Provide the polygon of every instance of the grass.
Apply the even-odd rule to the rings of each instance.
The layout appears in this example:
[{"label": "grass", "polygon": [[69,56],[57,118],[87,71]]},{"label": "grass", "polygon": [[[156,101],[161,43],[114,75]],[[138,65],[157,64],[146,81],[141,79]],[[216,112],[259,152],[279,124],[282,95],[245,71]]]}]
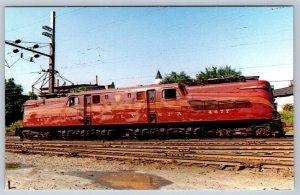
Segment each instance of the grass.
[{"label": "grass", "polygon": [[21,127],[22,121],[23,120],[19,120],[13,123],[9,126],[5,128],[6,130],[6,134],[12,135],[13,134],[14,134],[17,128]]}]

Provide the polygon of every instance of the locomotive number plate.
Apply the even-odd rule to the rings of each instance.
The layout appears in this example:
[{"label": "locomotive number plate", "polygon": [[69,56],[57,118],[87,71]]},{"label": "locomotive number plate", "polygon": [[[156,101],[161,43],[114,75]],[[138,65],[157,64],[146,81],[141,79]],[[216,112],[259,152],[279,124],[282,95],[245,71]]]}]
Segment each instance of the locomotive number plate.
[{"label": "locomotive number plate", "polygon": [[228,114],[229,113],[229,109],[224,109],[226,110],[208,110],[208,113],[211,114]]}]

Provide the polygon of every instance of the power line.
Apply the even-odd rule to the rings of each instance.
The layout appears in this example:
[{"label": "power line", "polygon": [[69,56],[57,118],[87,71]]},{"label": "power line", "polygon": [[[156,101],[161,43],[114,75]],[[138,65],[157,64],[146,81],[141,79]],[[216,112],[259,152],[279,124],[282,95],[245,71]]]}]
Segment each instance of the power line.
[{"label": "power line", "polygon": [[[109,81],[114,80],[112,81],[123,80],[132,79],[145,78],[149,78],[153,77],[154,79],[154,76],[153,75],[149,76],[151,75],[143,75],[145,76],[141,76],[135,77],[136,76],[127,77],[119,78],[115,78],[103,80],[104,81]],[[256,66],[255,68],[269,67],[274,66],[281,66],[292,65],[290,64],[278,64],[276,65],[268,65]],[[271,82],[277,82],[290,81],[292,80],[278,80],[274,81],[268,81]],[[185,74],[193,74],[197,73],[196,74],[201,72],[202,71],[199,71],[195,72],[188,72]],[[248,68],[247,66],[246,68]]]},{"label": "power line", "polygon": [[[75,9],[68,12],[67,12],[60,14],[57,15],[56,18],[59,17],[72,13],[82,9],[85,9],[87,7],[78,7],[80,8],[75,8]],[[62,7],[61,9],[63,9]]]},{"label": "power line", "polygon": [[[146,15],[150,15],[152,13],[156,13],[158,11],[162,11],[160,10],[156,10],[149,13],[146,12],[146,13],[134,16],[130,16],[125,19],[115,21],[105,24],[100,25],[97,27],[92,28],[92,29],[96,29],[100,27],[102,27],[109,26],[109,25],[118,23],[124,21],[126,21],[131,18],[141,18],[140,16]],[[214,15],[214,16],[203,22],[199,24],[189,25],[191,28],[196,26],[200,26],[206,23],[209,23],[211,19],[219,17],[217,16],[219,15]],[[95,43],[87,47],[93,47],[101,45],[103,45],[103,42]],[[88,33],[94,30],[89,29],[81,32],[86,32]],[[169,29],[175,26],[175,27],[179,25],[172,25],[167,27],[167,29]],[[130,35],[124,37],[124,36],[122,37],[123,39],[131,36],[134,36],[134,34],[130,34]],[[77,50],[81,48],[82,47],[78,47],[70,50],[67,51]],[[66,40],[61,41],[61,42],[65,42],[66,41],[71,40],[71,38]],[[66,49],[59,52],[66,51],[67,49]],[[162,9],[162,7],[159,8]],[[84,48],[83,50],[85,50]],[[105,28],[104,29],[105,31]],[[103,32],[103,29],[102,30]]]},{"label": "power line", "polygon": [[[21,40],[22,43],[28,43],[33,44],[31,43],[36,44],[50,44],[48,43],[39,42],[25,41]],[[5,40],[9,42],[13,42],[16,40]]]},{"label": "power line", "polygon": [[[188,50],[184,47],[184,48],[176,48],[162,50],[158,51],[159,55],[157,54],[148,54],[152,52],[143,53],[133,56],[125,56],[117,58],[105,59],[100,59],[82,63],[83,64],[87,64],[92,65],[90,64],[97,63],[102,61],[106,64],[111,64],[115,63],[122,62],[134,59],[145,58],[153,57],[162,56],[163,53],[168,53],[172,52],[172,56],[173,55],[177,54],[182,55],[186,53],[190,53],[199,52],[199,48],[198,47],[202,45],[194,45],[194,49],[192,50]],[[209,48],[204,51],[204,52],[208,52],[230,48],[247,47],[245,46],[257,45],[267,43],[273,43],[273,41],[262,41],[260,42],[251,42],[243,43],[221,47]],[[183,49],[188,51],[184,52],[179,51]],[[291,39],[284,39],[280,41],[284,41],[289,40]],[[178,52],[173,52],[175,50],[179,50]],[[245,69],[248,67],[243,67],[241,68]],[[79,63],[77,66],[80,65]]]},{"label": "power line", "polygon": [[[261,42],[243,43],[233,45],[229,46],[230,47],[235,48],[233,47],[238,47],[252,45],[256,45],[265,43],[270,42],[274,42],[272,41],[261,41]],[[221,49],[225,49],[228,47],[221,47],[219,48],[215,48],[209,49],[210,51],[213,50]],[[124,56],[126,57],[117,58],[118,59],[128,58],[130,56]],[[171,48],[176,50],[181,49],[186,49],[184,48]],[[244,16],[243,14],[242,16],[234,17],[232,18],[239,18]],[[95,47],[97,46],[97,42],[96,44],[91,45]],[[107,61],[112,60],[116,60],[116,58],[114,58],[112,59],[110,59]],[[77,48],[73,48],[75,49],[71,49],[74,50],[79,49]],[[194,43],[193,45],[190,45],[195,47]],[[217,17],[215,16],[213,17],[211,18],[213,18]],[[84,51],[82,50],[84,49],[80,50],[78,51]],[[285,39],[283,40],[281,41],[285,41]],[[286,39],[288,40],[289,40],[291,39]],[[103,45],[103,43],[100,44]],[[160,51],[163,52],[165,51]],[[193,26],[195,26],[194,24]],[[280,32],[279,30],[278,32]],[[169,48],[168,50],[170,50]],[[68,51],[70,51],[69,49]],[[99,61],[98,59],[97,61]]]},{"label": "power line", "polygon": [[4,65],[9,68],[10,68],[14,65],[21,59],[23,58],[19,58],[15,61],[10,65],[9,65],[6,60],[7,65]]},{"label": "power line", "polygon": [[[49,19],[49,14],[44,14],[40,17],[38,17],[38,20],[31,20],[31,22],[26,24],[23,24],[15,28],[7,30],[6,33],[8,32],[17,31],[21,29],[27,28],[33,25],[44,22],[44,21]],[[85,7],[81,8],[77,8],[68,12],[60,14],[57,15],[56,18],[65,15],[72,13],[81,9],[84,9]],[[63,8],[57,8],[59,9],[63,9],[66,7],[61,7]]]},{"label": "power line", "polygon": [[[129,20],[138,18],[139,19],[143,17],[141,16],[146,16],[150,15],[159,11],[161,11],[162,8],[161,7],[157,10],[151,11],[149,11],[145,13],[137,14],[138,15],[129,16],[126,18],[125,18],[118,20],[114,21],[104,24],[99,25],[95,27],[91,28],[87,30],[84,30],[78,33],[83,33],[90,34],[90,32],[94,31],[101,27],[102,28],[101,30],[102,32],[106,30],[105,27],[110,26],[114,24],[117,24],[123,22],[129,21]],[[60,42],[60,43],[69,41],[73,41],[73,37],[71,36],[66,36],[70,38],[66,39],[65,39],[61,41]],[[77,50],[81,48],[82,47],[79,47],[71,49],[67,49],[59,51],[60,52],[62,52],[68,50],[68,52],[73,50]],[[90,47],[98,46],[95,43],[89,46],[88,45],[88,49]],[[128,35],[130,36],[125,36],[127,37],[134,36],[132,35]],[[104,43],[99,43],[99,45],[102,45]],[[74,34],[74,32],[71,33]]]},{"label": "power line", "polygon": [[259,66],[245,67],[238,67],[236,68],[242,69],[257,68],[267,67],[282,66],[291,66],[294,64],[290,63],[288,64],[277,64],[265,65]]},{"label": "power line", "polygon": [[292,79],[288,80],[271,80],[273,81],[270,80],[269,82],[288,82],[289,81],[290,82],[294,80]]},{"label": "power line", "polygon": [[[236,45],[232,45],[228,47],[237,47],[246,46],[254,44],[261,44],[265,42],[253,42],[255,43],[250,44],[252,43],[241,43]],[[170,52],[171,49],[165,49],[167,50],[162,50],[161,49],[160,54],[156,55],[158,54],[152,54],[152,56],[157,57],[155,56],[162,55],[161,53],[166,52],[164,53]],[[117,60],[117,62],[125,58],[130,58],[130,56],[127,56],[119,58],[115,58],[107,59],[112,61],[114,60]],[[219,48],[213,48],[209,51],[220,49],[224,49],[227,47],[223,47]],[[186,49],[184,48],[178,48],[174,47],[176,48],[172,48],[172,50],[177,50]],[[253,68],[257,68],[258,66],[254,67],[245,67],[239,69]],[[149,55],[146,53],[142,53],[142,56],[140,55],[139,57],[144,57],[144,55]],[[101,62],[98,60],[94,61],[92,61],[92,63]],[[114,22],[118,22],[117,23],[121,21],[121,22],[124,20],[119,20]],[[69,11],[72,12],[77,11],[75,10],[71,10],[73,11]],[[63,14],[61,15],[68,14],[68,12]],[[115,63],[113,62],[105,62],[108,63]],[[271,65],[274,66],[280,66],[278,65]],[[181,51],[180,54],[183,54]],[[84,9],[82,8],[81,8],[79,9]],[[127,60],[132,60],[130,59],[129,59]],[[261,67],[266,67],[264,66],[263,66]],[[99,28],[98,26],[97,28]],[[103,61],[102,63],[104,63]]]},{"label": "power line", "polygon": [[[263,41],[265,42],[246,43],[242,43],[234,45],[231,45],[232,48],[237,47],[250,45],[254,45],[266,43],[268,41]],[[234,16],[232,18],[232,16],[226,19],[225,21],[228,20],[233,21],[231,20],[236,19],[247,16],[246,15],[246,14],[242,14],[244,15],[239,15],[238,17]],[[107,26],[111,24],[114,24],[118,22],[126,20],[126,19],[118,21],[114,21],[105,25],[105,24],[100,25],[100,26],[94,28],[96,29],[100,27]],[[190,27],[200,26],[206,24],[206,23],[211,21],[212,20],[207,20],[199,24],[190,25]],[[77,47],[79,48],[75,48],[67,51],[69,52],[73,50],[77,50],[79,49],[79,51],[88,50],[88,48],[87,49],[80,49],[81,47]],[[102,43],[98,44],[97,43],[90,46],[89,47],[95,47],[98,45],[103,45],[103,41]],[[214,15],[216,16],[211,17],[211,19],[218,18],[218,15]],[[97,60],[97,62],[102,62],[105,60]],[[116,58],[112,58],[114,59],[109,59],[108,61],[111,60],[116,60]],[[87,32],[91,32],[90,29],[88,30],[85,31]],[[128,56],[124,56],[123,58],[128,58]],[[260,12],[264,12],[267,10],[263,10]],[[65,50],[60,51],[58,52],[66,51],[66,48]],[[214,48],[217,49],[223,49],[221,48]],[[130,17],[127,18],[127,19],[132,17],[135,18],[132,16]],[[222,21],[224,21],[223,17],[222,19],[221,17]],[[133,36],[133,34],[132,34],[128,36]],[[174,48],[177,49],[181,49],[179,48]],[[112,62],[108,62],[109,63],[114,63]],[[270,11],[272,10],[268,10],[266,11]],[[179,25],[175,25],[176,26],[174,27],[178,26]],[[275,33],[273,32],[271,33],[273,33],[272,35]],[[63,53],[60,55],[64,55]],[[120,61],[122,58],[122,57],[120,59],[119,57]],[[251,15],[252,14],[247,14],[249,15]],[[179,27],[182,26],[181,24]],[[171,26],[175,26],[173,25],[171,25]],[[226,48],[225,46],[224,50]],[[84,30],[83,32],[85,32]],[[128,37],[127,35],[126,37]],[[192,46],[194,46],[193,44]],[[182,49],[184,49],[183,47]],[[107,59],[106,61],[107,63]]]},{"label": "power line", "polygon": [[[17,31],[21,29],[27,28],[31,26],[45,21],[46,19],[46,17],[40,17],[39,20],[35,21],[36,22],[32,22],[25,24],[21,25],[18,27],[11,29],[7,30],[6,33],[14,31]],[[43,18],[45,19],[40,19]],[[47,17],[48,19],[48,16]]]}]

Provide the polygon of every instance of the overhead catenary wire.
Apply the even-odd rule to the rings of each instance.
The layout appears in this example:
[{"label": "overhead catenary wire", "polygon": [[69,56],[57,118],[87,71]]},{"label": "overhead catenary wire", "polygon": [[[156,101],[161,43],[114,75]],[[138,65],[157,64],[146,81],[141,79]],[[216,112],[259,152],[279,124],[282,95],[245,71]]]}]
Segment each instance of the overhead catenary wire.
[{"label": "overhead catenary wire", "polygon": [[[135,15],[127,17],[127,18],[120,20],[114,21],[110,23],[106,24],[104,24],[104,26],[107,25],[107,26],[118,23],[119,22],[123,22],[130,19],[135,18],[140,18],[140,16],[149,14],[150,13],[157,11],[158,10],[151,10],[147,12]],[[77,8],[75,9],[65,13],[63,13],[57,16],[57,17],[72,13],[78,10],[82,9],[84,8]],[[251,45],[248,43],[243,43],[245,44],[235,45],[230,46],[232,47],[236,47],[240,46]],[[106,61],[108,63],[107,61],[114,60],[116,59],[112,59],[106,60],[100,59],[102,60],[97,60],[97,62],[101,62],[104,63]],[[237,18],[244,17],[245,14],[241,15],[240,14]],[[103,27],[103,25],[98,25],[100,26],[93,27],[96,28]],[[89,29],[85,32],[91,32],[89,31],[94,29]],[[214,16],[211,18],[216,18],[218,15]],[[203,25],[203,23],[199,23],[201,24],[196,24],[199,25]],[[123,57],[126,58],[130,58],[127,56]],[[262,44],[260,43],[254,43],[257,44]],[[176,48],[174,49],[178,49],[180,48]],[[233,16],[229,17],[232,18],[232,17]],[[89,48],[86,49],[89,50]],[[83,62],[86,63],[88,62]],[[233,17],[235,18],[237,17]],[[206,23],[205,21],[204,23]],[[254,44],[253,42],[252,44]],[[121,61],[121,58],[120,59]]]},{"label": "overhead catenary wire", "polygon": [[[140,19],[144,16],[146,16],[150,15],[159,11],[161,11],[162,8],[160,6],[157,10],[147,11],[147,12],[134,15],[129,16],[125,18],[120,19],[110,22],[93,27],[86,30],[86,29],[82,31],[78,32],[80,33],[87,33],[89,34],[94,31],[100,28],[101,28],[102,31],[106,29],[102,27],[105,27],[118,24],[119,23],[125,22],[136,18]],[[65,39],[60,42],[64,42],[68,40],[69,39]],[[72,37],[70,37],[70,38],[72,41]],[[73,31],[72,34],[74,33]]]},{"label": "overhead catenary wire", "polygon": [[[238,47],[252,45],[256,45],[265,43],[269,42],[273,42],[271,41],[261,41],[259,42],[252,42],[250,43],[246,42],[232,45],[228,46],[233,48],[236,47]],[[92,44],[94,45],[90,45],[88,49],[83,49],[77,51],[89,50],[89,48],[98,47],[97,46],[99,47],[98,44]],[[209,51],[214,50],[222,49],[226,49],[228,47],[222,47],[218,48],[215,48],[209,49]],[[171,49],[167,49],[169,50],[173,50],[184,49],[186,48],[173,48]],[[280,41],[285,41],[290,39],[283,39]],[[75,49],[71,49],[74,50],[80,49],[78,48],[73,48]],[[128,58],[128,56],[124,56],[123,58]],[[192,46],[191,44],[191,46],[195,47],[194,43]],[[283,30],[279,30],[278,32],[282,31]],[[162,52],[166,52],[164,51],[159,51]],[[100,61],[104,61],[103,59]],[[105,61],[107,62],[107,58]],[[98,62],[101,60],[97,60]],[[274,32],[271,33],[274,34]],[[182,54],[182,52],[179,53]],[[122,57],[119,58],[122,59]],[[112,59],[110,59],[108,60],[112,60]],[[113,59],[113,61],[114,60],[116,59]],[[99,45],[101,45],[100,43]],[[68,51],[70,51],[69,49]]]},{"label": "overhead catenary wire", "polygon": [[[161,57],[164,54],[170,53],[173,55],[182,55],[188,53],[188,54],[196,52],[200,52],[198,47],[193,47],[195,48],[191,50],[191,49],[185,52],[179,51],[182,50],[187,50],[184,48],[176,48],[161,50],[157,51],[153,54],[149,54],[149,52],[145,53],[141,53],[134,56],[128,56],[128,55],[121,57],[116,58],[106,59],[103,58],[87,62],[82,62],[78,65],[86,64],[93,65],[95,65],[102,61],[102,63],[109,64],[114,64],[118,62],[122,62],[130,60],[131,61],[135,59],[144,58],[154,57],[157,58],[158,54],[157,54],[158,52]],[[224,46],[220,47],[209,48],[205,49],[206,50],[201,53],[205,52],[209,52],[217,50],[221,50],[231,48],[236,48],[249,46],[262,44],[267,43],[274,43],[271,41],[262,41],[260,42],[253,42],[241,44]],[[70,68],[70,66],[66,66],[64,67]],[[244,70],[248,67],[243,67]],[[286,39],[282,39],[286,41],[288,40]],[[65,68],[63,67],[59,67],[63,69]],[[176,51],[178,52],[173,52]]]},{"label": "overhead catenary wire", "polygon": [[[99,62],[103,64],[108,63],[112,64],[114,63],[113,61],[123,61],[121,56],[121,58],[116,58],[106,59],[101,56],[102,57],[97,60],[93,61],[95,63],[99,63]],[[74,66],[76,65],[68,66],[64,66],[62,67],[67,67],[68,69],[71,68],[75,68],[77,66],[78,68],[81,64],[78,64],[78,65]],[[133,60],[129,58],[133,57],[131,56],[127,56],[129,55],[126,56],[124,57],[129,59],[127,60]],[[253,67],[243,67],[245,68],[240,68],[242,69],[251,68]],[[88,64],[90,62],[83,62],[82,64]],[[246,44],[242,45],[237,45],[240,46],[245,46]],[[175,48],[176,51],[176,49],[180,50],[180,48]],[[167,52],[167,50],[163,51],[160,52]],[[161,55],[167,55],[165,54],[158,54]],[[234,44],[232,47],[236,47]],[[182,54],[182,52],[178,52],[181,54]],[[145,54],[146,56],[147,58],[147,54]],[[90,48],[85,49],[87,50]],[[144,56],[139,56],[142,57]],[[242,42],[241,44],[243,44]],[[255,44],[257,44],[256,42]],[[248,43],[247,45],[249,45]],[[219,49],[218,47],[217,49]],[[155,53],[154,55],[156,55]],[[111,61],[109,61],[110,59]],[[278,64],[277,66],[279,66]]]},{"label": "overhead catenary wire", "polygon": [[[194,28],[196,26],[201,26],[207,23],[211,22],[212,19],[219,18],[219,17],[218,13],[217,15],[214,15],[209,19],[201,23],[197,24],[189,24],[190,28]],[[118,22],[119,21],[113,21],[113,22],[105,24],[99,25],[98,27],[94,27],[95,29],[101,27],[102,27],[102,32],[105,31],[106,28],[105,27]],[[233,17],[231,16],[226,19],[225,20],[231,21],[233,21],[233,19],[241,18],[242,17],[246,17],[244,16],[248,14],[243,14],[236,17]],[[77,48],[61,50],[58,49],[57,51],[59,52],[63,52],[67,50],[69,52],[73,50],[77,50],[81,48],[82,47],[77,47]],[[87,46],[89,47],[93,47],[99,45],[103,45],[103,42],[99,43],[94,43],[94,44]],[[88,34],[90,34],[91,30],[90,32],[91,29],[88,29],[88,30],[81,31]],[[166,29],[171,29],[169,28],[173,26],[177,27],[175,26],[181,27],[177,25],[171,25],[171,26]],[[260,12],[271,11],[271,9],[270,9],[268,10],[263,10]],[[60,42],[64,42],[67,40],[63,40]],[[224,22],[224,19],[225,18],[220,18],[223,20]],[[70,37],[68,40],[72,40]],[[125,19],[124,19],[125,22],[127,20]],[[249,14],[250,16],[252,15],[250,14]],[[124,21],[123,20],[119,20],[122,21]],[[274,32],[271,33],[274,34]],[[130,35],[133,36],[133,34]],[[63,55],[63,53],[60,54]],[[142,17],[137,17],[140,18]],[[81,49],[84,50],[86,49]],[[134,16],[133,18],[135,18]],[[187,28],[186,26],[185,28]],[[91,37],[90,35],[89,37]],[[128,37],[127,35],[126,37]]]},{"label": "overhead catenary wire", "polygon": [[[9,29],[5,32],[7,33],[8,32],[17,31],[21,29],[27,28],[33,25],[44,22],[44,21],[49,20],[49,14],[43,14],[42,16],[35,18],[37,19],[32,19],[30,23],[26,23],[11,29]],[[55,17],[60,17],[64,15],[66,15],[72,13],[81,9],[83,9],[86,7],[81,7],[79,8],[74,9],[76,10],[72,10],[68,12],[60,14],[59,14]],[[62,8],[58,8],[58,10],[60,9],[64,9],[67,7],[60,7]]]}]

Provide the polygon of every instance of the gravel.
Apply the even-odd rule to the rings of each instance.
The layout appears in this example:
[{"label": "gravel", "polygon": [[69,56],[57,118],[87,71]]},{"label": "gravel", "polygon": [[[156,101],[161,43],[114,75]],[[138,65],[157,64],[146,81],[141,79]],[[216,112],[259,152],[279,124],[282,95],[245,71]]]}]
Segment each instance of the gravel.
[{"label": "gravel", "polygon": [[[289,190],[294,189],[294,177],[292,173],[280,171],[259,171],[251,169],[246,169],[238,171],[230,170],[221,170],[215,167],[179,166],[175,164],[146,163],[131,161],[113,161],[99,160],[92,158],[64,157],[62,156],[48,156],[10,153],[6,152],[6,163],[20,163],[20,168],[7,168],[5,177],[6,181],[5,189],[8,189],[8,181],[10,181],[10,186],[11,190],[15,189],[34,190],[50,190],[54,189],[61,190],[71,189],[73,190],[132,189],[133,188],[118,186],[99,180],[102,175],[112,175],[118,173],[125,173],[136,178],[137,174],[151,177],[150,182],[146,189],[176,190],[229,189],[266,190]],[[136,181],[128,179],[127,183]]]}]

